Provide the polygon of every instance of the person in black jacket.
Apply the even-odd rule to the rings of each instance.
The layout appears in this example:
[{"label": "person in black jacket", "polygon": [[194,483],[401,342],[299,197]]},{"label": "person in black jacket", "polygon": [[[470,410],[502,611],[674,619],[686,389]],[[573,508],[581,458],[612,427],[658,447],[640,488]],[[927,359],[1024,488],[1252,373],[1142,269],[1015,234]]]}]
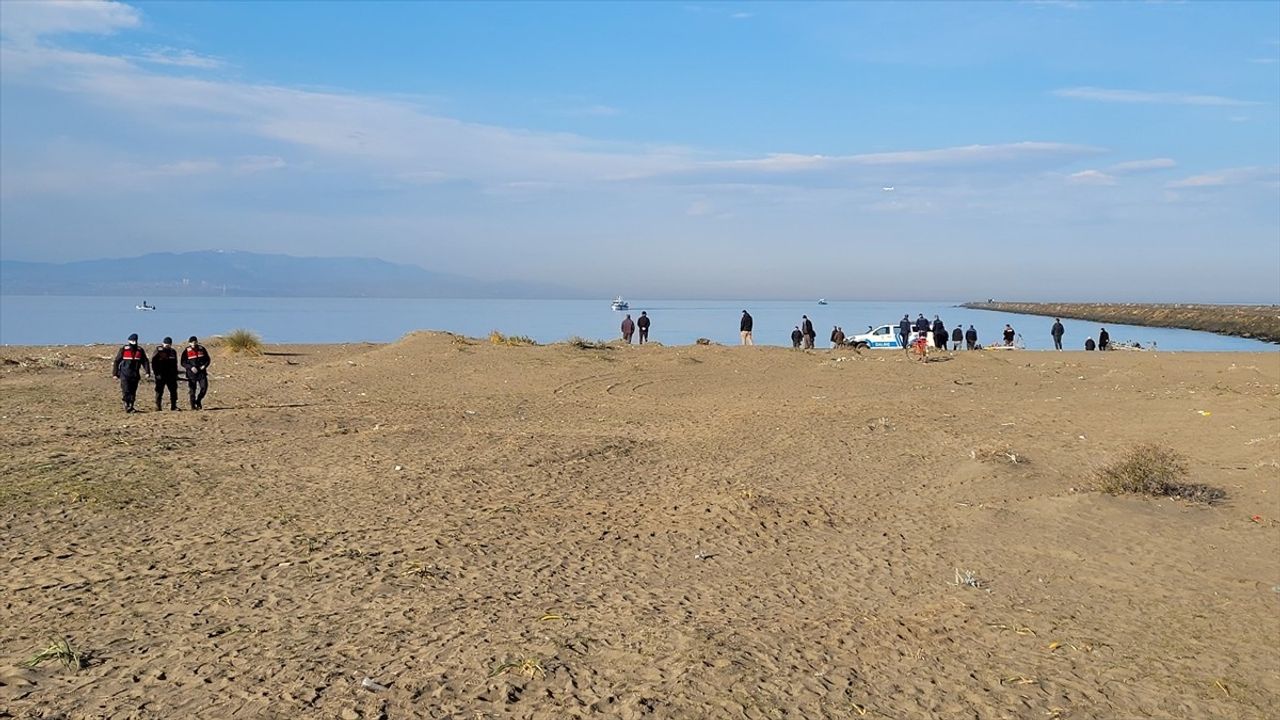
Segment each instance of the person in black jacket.
[{"label": "person in black jacket", "polygon": [[125,413],[131,413],[136,412],[134,405],[137,387],[143,372],[150,378],[151,370],[147,355],[142,347],[138,345],[138,334],[130,334],[126,344],[119,349],[113,361],[112,368],[112,377],[119,379]]},{"label": "person in black jacket", "polygon": [[948,334],[945,327],[945,324],[936,314],[931,329],[933,335],[934,345],[937,349],[946,350],[947,344]]},{"label": "person in black jacket", "polygon": [[1065,329],[1059,318],[1055,318],[1055,322],[1051,329],[1051,335],[1053,339],[1056,350],[1060,351],[1063,349],[1062,344],[1062,340],[1065,333]]},{"label": "person in black jacket", "polygon": [[1110,337],[1108,332],[1103,328],[1102,328],[1099,335],[1098,344],[1098,351],[1105,351],[1110,349]]},{"label": "person in black jacket", "polygon": [[958,351],[963,340],[964,336],[963,329],[958,325],[953,330],[951,336],[953,347],[953,351]]},{"label": "person in black jacket", "polygon": [[912,330],[912,324],[909,318],[909,314],[904,314],[903,319],[899,322],[898,329],[900,337],[899,339],[904,350],[908,350],[910,337]]},{"label": "person in black jacket", "polygon": [[965,334],[966,350],[973,350],[977,348],[978,335],[976,330],[971,323]]},{"label": "person in black jacket", "polygon": [[1016,335],[1016,331],[1012,328],[1010,324],[1006,324],[1002,334],[1005,347],[1006,346],[1013,346]]},{"label": "person in black jacket", "polygon": [[636,323],[636,325],[639,331],[639,343],[643,344],[647,342],[651,322],[646,311],[642,311]]},{"label": "person in black jacket", "polygon": [[744,308],[740,322],[740,336],[742,345],[754,345],[752,334],[753,328],[753,318]]},{"label": "person in black jacket", "polygon": [[172,347],[172,338],[165,337],[161,346],[157,347],[153,353],[151,361],[155,384],[155,403],[157,412],[161,410],[164,390],[168,388],[170,399],[170,411],[180,410],[177,404],[176,396],[178,377],[178,352]]},{"label": "person in black jacket", "polygon": [[185,368],[189,391],[189,400],[191,408],[198,410],[202,409],[202,401],[208,389],[208,376],[207,369],[211,362],[210,356],[205,348],[199,344],[196,336],[191,336],[181,356],[181,364]]},{"label": "person in black jacket", "polygon": [[816,333],[812,322],[806,315],[802,315],[802,321],[801,328],[804,339],[804,349],[813,349],[815,345]]},{"label": "person in black jacket", "polygon": [[919,333],[925,333],[930,331],[930,323],[921,312],[915,322],[914,330]]},{"label": "person in black jacket", "polygon": [[1096,347],[1095,341],[1090,337],[1085,339],[1084,348],[1087,351],[1095,351]]},{"label": "person in black jacket", "polygon": [[804,338],[803,332],[801,330],[799,325],[794,327],[791,337],[794,349],[800,349]]}]

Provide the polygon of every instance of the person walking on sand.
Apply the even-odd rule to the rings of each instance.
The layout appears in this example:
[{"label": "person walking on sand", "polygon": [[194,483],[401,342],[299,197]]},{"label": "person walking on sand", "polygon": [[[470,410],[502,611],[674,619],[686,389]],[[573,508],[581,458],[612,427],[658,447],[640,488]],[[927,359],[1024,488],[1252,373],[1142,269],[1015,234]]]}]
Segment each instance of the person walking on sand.
[{"label": "person walking on sand", "polygon": [[931,328],[933,335],[934,346],[940,350],[946,350],[947,344],[948,334],[945,327],[945,324],[936,314]]},{"label": "person walking on sand", "polygon": [[973,325],[971,324],[965,333],[966,350],[975,350],[977,346],[978,336],[977,332]]},{"label": "person walking on sand", "polygon": [[151,361],[155,385],[155,405],[157,411],[161,411],[164,391],[167,387],[170,397],[170,411],[179,411],[176,396],[178,377],[178,352],[172,347],[172,337],[164,337],[162,345],[156,348],[152,355]]},{"label": "person walking on sand", "polygon": [[754,345],[752,334],[753,330],[753,318],[744,308],[740,321],[740,337],[742,346],[749,346]]},{"label": "person walking on sand", "polygon": [[909,344],[912,328],[912,324],[909,318],[909,314],[905,314],[898,325],[898,330],[900,337],[900,342],[905,351],[909,351]]},{"label": "person walking on sand", "polygon": [[621,324],[621,331],[623,340],[628,344],[632,344],[632,339],[635,329],[635,324],[630,315],[631,314],[627,314]]},{"label": "person walking on sand", "polygon": [[791,337],[793,345],[793,349],[800,349],[803,341],[804,337],[799,325],[794,327]]},{"label": "person walking on sand", "polygon": [[1005,346],[1013,346],[1016,332],[1011,326],[1011,325],[1007,323],[1003,331],[1003,342]]},{"label": "person walking on sand", "polygon": [[1106,351],[1110,349],[1110,337],[1105,328],[1101,328],[1098,341],[1098,351]]},{"label": "person walking on sand", "polygon": [[953,345],[953,351],[959,351],[962,340],[963,342],[964,334],[960,325],[957,325],[952,332],[951,337]]},{"label": "person walking on sand", "polygon": [[1056,351],[1062,351],[1062,340],[1065,333],[1065,329],[1059,318],[1055,318],[1055,322],[1051,329],[1051,335],[1053,339]]},{"label": "person walking on sand", "polygon": [[816,332],[811,320],[806,315],[802,315],[802,322],[801,327],[804,338],[804,349],[814,349],[816,337]]},{"label": "person walking on sand", "polygon": [[638,319],[636,324],[639,331],[639,343],[644,345],[648,340],[649,330],[651,322],[646,311],[642,311]]},{"label": "person walking on sand", "polygon": [[202,402],[207,392],[208,386],[208,368],[211,363],[211,359],[206,349],[200,345],[196,336],[191,336],[181,356],[181,363],[185,370],[188,384],[190,407],[194,410],[203,410]]},{"label": "person walking on sand", "polygon": [[118,379],[120,384],[123,404],[126,413],[132,413],[136,412],[134,405],[136,396],[136,392],[142,373],[151,376],[151,369],[147,355],[142,347],[138,345],[138,334],[128,335],[127,343],[118,350],[112,363],[112,377]]}]

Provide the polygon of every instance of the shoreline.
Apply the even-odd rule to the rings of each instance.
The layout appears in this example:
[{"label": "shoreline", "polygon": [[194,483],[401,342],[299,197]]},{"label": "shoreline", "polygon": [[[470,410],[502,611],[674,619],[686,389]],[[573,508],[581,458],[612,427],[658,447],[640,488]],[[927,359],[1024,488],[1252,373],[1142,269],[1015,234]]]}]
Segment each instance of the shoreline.
[{"label": "shoreline", "polygon": [[967,302],[958,306],[967,309],[1047,317],[1057,317],[1096,322],[1197,331],[1280,344],[1280,306],[1268,305],[1145,304],[1137,303],[1037,303],[1015,302]]}]

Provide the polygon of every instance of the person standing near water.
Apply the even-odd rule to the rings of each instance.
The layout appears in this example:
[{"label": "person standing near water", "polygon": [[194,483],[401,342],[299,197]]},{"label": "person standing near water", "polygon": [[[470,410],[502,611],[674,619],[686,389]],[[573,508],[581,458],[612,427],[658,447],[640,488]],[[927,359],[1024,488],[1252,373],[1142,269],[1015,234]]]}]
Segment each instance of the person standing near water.
[{"label": "person standing near water", "polygon": [[637,321],[637,327],[639,331],[639,343],[643,344],[647,342],[651,322],[646,311],[642,311]]},{"label": "person standing near water", "polygon": [[168,388],[170,399],[170,411],[179,411],[176,398],[178,375],[178,352],[172,347],[172,337],[165,337],[161,346],[157,347],[153,353],[151,361],[155,385],[155,404],[157,412],[162,410],[162,405],[164,390]]},{"label": "person standing near water", "polygon": [[945,324],[936,314],[931,329],[933,335],[934,347],[940,350],[946,350],[947,344],[948,334],[945,327]]},{"label": "person standing near water", "polygon": [[1013,346],[1016,335],[1016,331],[1012,328],[1010,324],[1007,323],[1003,331],[1003,340],[1005,346]]},{"label": "person standing near water", "polygon": [[953,329],[951,337],[953,345],[953,351],[958,351],[964,338],[964,333],[959,324]]},{"label": "person standing near water", "polygon": [[909,342],[912,329],[912,324],[909,318],[909,314],[904,314],[903,319],[899,322],[898,329],[900,337],[900,342],[904,350],[909,351]]},{"label": "person standing near water", "polygon": [[745,346],[754,345],[752,334],[753,330],[753,318],[744,308],[740,322],[740,334],[741,344]]},{"label": "person standing near water", "polygon": [[1062,340],[1065,333],[1065,329],[1059,318],[1055,318],[1055,322],[1051,328],[1051,332],[1056,350],[1062,351]]},{"label": "person standing near water", "polygon": [[1098,351],[1105,351],[1110,349],[1110,337],[1105,328],[1101,328],[1098,341]]},{"label": "person standing near water", "polygon": [[202,401],[208,390],[208,376],[207,369],[211,363],[211,359],[206,349],[199,344],[196,336],[191,336],[181,358],[181,363],[185,370],[189,391],[189,399],[190,407],[194,410],[202,410]]},{"label": "person standing near water", "polygon": [[112,368],[112,377],[118,379],[120,383],[123,405],[126,413],[136,412],[134,405],[139,382],[143,373],[150,377],[151,369],[147,355],[142,347],[138,345],[138,334],[128,335],[128,341],[118,351],[113,361]]},{"label": "person standing near water", "polygon": [[631,314],[627,314],[621,324],[621,331],[623,340],[628,344],[632,344],[632,339],[635,329],[635,324],[630,315]]},{"label": "person standing near water", "polygon": [[965,333],[966,350],[972,350],[976,349],[978,338],[977,332],[973,325],[971,324]]},{"label": "person standing near water", "polygon": [[804,338],[804,349],[813,349],[815,344],[816,332],[811,320],[806,315],[802,315],[802,321],[801,328]]},{"label": "person standing near water", "polygon": [[804,336],[799,325],[794,327],[791,337],[794,349],[800,349],[803,341]]}]

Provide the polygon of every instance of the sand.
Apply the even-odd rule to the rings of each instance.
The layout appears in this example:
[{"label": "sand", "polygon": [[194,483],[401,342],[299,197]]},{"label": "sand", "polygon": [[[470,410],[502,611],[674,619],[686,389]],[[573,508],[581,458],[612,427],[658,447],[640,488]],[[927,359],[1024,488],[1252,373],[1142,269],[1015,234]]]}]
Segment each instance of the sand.
[{"label": "sand", "polygon": [[[0,348],[0,717],[35,718],[1267,718],[1280,708],[1280,354],[974,352],[923,365],[892,351],[799,352],[766,347],[506,347],[424,332],[390,345],[272,347],[270,356],[236,359],[215,348],[207,411],[122,414],[109,370],[110,348]],[[1230,493],[1220,505],[1100,494],[1089,489],[1091,471],[1136,443],[1155,441],[1185,453],[1194,479]],[[17,667],[53,634],[91,654],[88,668]]]}]

